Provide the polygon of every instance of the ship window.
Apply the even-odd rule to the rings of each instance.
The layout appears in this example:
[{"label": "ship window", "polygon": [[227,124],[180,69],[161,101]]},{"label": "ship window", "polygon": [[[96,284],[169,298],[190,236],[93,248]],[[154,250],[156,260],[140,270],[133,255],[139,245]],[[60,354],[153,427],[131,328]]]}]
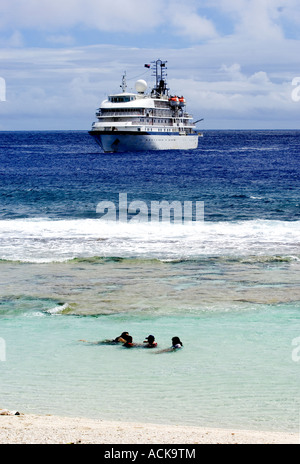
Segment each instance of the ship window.
[{"label": "ship window", "polygon": [[110,96],[109,99],[110,102],[117,103],[121,103],[133,101],[136,98],[133,96]]}]

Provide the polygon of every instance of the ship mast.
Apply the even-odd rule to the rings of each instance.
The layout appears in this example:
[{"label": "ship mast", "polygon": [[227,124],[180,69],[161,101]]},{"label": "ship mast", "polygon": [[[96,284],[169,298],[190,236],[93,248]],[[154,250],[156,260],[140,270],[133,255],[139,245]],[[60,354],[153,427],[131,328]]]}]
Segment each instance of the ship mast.
[{"label": "ship mast", "polygon": [[167,71],[166,65],[167,61],[163,61],[159,59],[160,60],[153,61],[152,64],[152,68],[154,75],[156,79],[156,83],[155,86],[152,91],[154,93],[158,96],[168,95],[169,88],[167,88],[166,75],[167,77],[166,69]]},{"label": "ship mast", "polygon": [[122,84],[120,86],[122,89],[123,93],[125,93],[127,88],[126,73],[126,71],[124,71],[124,75],[122,77]]}]

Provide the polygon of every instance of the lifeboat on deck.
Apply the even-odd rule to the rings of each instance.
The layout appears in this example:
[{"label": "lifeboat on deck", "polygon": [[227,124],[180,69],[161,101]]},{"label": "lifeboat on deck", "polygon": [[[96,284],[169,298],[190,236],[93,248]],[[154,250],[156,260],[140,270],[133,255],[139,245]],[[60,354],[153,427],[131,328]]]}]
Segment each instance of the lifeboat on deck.
[{"label": "lifeboat on deck", "polygon": [[176,96],[172,96],[169,98],[169,102],[171,106],[179,106],[179,98]]},{"label": "lifeboat on deck", "polygon": [[179,98],[179,106],[183,107],[184,105],[185,107],[186,102],[185,98],[182,96]]}]

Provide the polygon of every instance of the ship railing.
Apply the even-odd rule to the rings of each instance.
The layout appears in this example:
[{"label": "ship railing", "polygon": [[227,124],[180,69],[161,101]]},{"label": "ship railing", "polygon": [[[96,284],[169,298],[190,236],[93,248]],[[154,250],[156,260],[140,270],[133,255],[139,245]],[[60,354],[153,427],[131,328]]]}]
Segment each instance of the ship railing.
[{"label": "ship railing", "polygon": [[[150,117],[163,118],[173,118],[174,116],[170,112],[166,111],[158,111],[150,109],[150,110],[146,109],[145,110],[133,111],[111,111],[104,112],[100,111],[96,112],[96,116],[100,118],[117,117],[132,117],[136,116],[141,117],[145,117],[152,118]],[[189,116],[187,113],[183,116],[187,117]]]},{"label": "ship railing", "polygon": [[128,117],[128,116],[132,117],[141,116],[145,116],[145,112],[143,111],[124,111],[120,112],[120,111],[109,111],[105,112],[97,112],[96,115],[98,117],[104,118],[115,117]]}]

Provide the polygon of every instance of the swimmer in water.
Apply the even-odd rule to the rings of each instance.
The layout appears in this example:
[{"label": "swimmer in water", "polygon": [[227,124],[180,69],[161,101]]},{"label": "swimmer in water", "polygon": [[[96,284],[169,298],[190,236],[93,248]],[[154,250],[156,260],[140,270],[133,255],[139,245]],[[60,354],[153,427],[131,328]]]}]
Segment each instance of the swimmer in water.
[{"label": "swimmer in water", "polygon": [[125,341],[124,339],[125,343],[124,342],[123,347],[130,348],[137,346],[137,345],[133,343],[133,340],[131,336],[129,335],[128,334]]},{"label": "swimmer in water", "polygon": [[126,343],[127,339],[128,336],[129,338],[129,333],[127,332],[123,332],[121,335],[112,340],[104,340],[96,342],[89,342],[86,340],[80,340],[78,341],[86,342],[91,344],[102,345],[115,345],[121,343]]},{"label": "swimmer in water", "polygon": [[121,335],[114,340],[112,341],[115,343],[126,343],[128,336],[129,338],[129,333],[127,332],[123,332]]},{"label": "swimmer in water", "polygon": [[183,345],[179,337],[173,337],[172,340],[172,349],[179,349],[183,347]]},{"label": "swimmer in water", "polygon": [[145,340],[145,341],[143,342],[147,344],[143,346],[146,348],[155,348],[157,347],[157,343],[155,341],[155,337],[153,335],[149,335]]},{"label": "swimmer in water", "polygon": [[158,351],[155,353],[171,352],[177,351],[177,350],[182,348],[183,347],[183,343],[181,341],[179,337],[173,337],[172,340],[172,346],[169,348]]}]

